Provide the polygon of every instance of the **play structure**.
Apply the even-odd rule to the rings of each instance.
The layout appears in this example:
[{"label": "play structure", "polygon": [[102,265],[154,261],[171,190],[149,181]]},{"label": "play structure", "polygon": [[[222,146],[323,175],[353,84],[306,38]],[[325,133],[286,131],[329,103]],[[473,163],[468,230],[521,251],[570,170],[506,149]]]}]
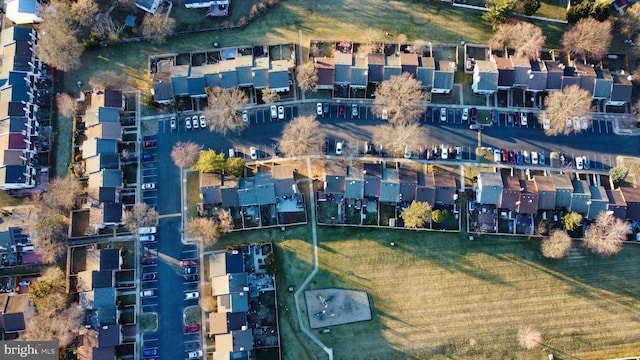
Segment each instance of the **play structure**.
[{"label": "play structure", "polygon": [[307,307],[307,311],[311,328],[318,328],[362,321],[371,319],[371,313],[367,292],[329,288],[329,289],[313,290],[309,290],[305,291],[305,298]]}]

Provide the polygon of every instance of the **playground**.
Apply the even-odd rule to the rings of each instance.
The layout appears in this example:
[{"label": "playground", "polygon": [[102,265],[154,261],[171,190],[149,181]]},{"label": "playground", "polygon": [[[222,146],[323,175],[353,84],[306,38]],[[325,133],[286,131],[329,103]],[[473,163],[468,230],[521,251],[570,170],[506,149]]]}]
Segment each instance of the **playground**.
[{"label": "playground", "polygon": [[367,292],[332,288],[326,289],[304,291],[310,325],[313,329],[363,321],[371,320],[371,311]]}]

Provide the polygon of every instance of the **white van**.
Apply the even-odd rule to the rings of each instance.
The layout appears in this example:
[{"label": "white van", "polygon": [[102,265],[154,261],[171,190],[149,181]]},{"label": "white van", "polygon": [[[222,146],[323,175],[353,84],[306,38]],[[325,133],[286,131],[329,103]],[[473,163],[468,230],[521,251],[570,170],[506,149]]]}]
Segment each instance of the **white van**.
[{"label": "white van", "polygon": [[143,242],[151,242],[155,241],[155,235],[143,235],[141,236],[140,237],[140,241]]},{"label": "white van", "polygon": [[155,290],[144,290],[140,292],[140,296],[143,298],[156,296]]},{"label": "white van", "polygon": [[141,235],[145,235],[156,234],[157,230],[156,227],[140,227],[138,230],[138,234]]}]

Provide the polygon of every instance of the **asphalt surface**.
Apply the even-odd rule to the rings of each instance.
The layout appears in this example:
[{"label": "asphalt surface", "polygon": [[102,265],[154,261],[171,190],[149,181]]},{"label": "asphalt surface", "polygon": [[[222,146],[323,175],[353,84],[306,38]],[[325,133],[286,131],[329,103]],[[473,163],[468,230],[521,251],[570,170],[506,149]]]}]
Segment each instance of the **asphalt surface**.
[{"label": "asphalt surface", "polygon": [[[179,215],[181,209],[179,169],[173,164],[170,155],[173,145],[179,141],[191,141],[203,145],[203,149],[210,149],[227,154],[229,148],[234,148],[237,156],[245,156],[248,160],[250,147],[255,146],[261,159],[273,156],[273,144],[278,142],[284,127],[291,119],[299,115],[298,106],[285,106],[285,120],[272,119],[269,108],[251,111],[248,127],[240,134],[232,133],[225,136],[202,129],[185,130],[184,116],[178,116],[178,129],[171,131],[168,117],[159,121],[157,135],[146,137],[142,140],[156,140],[156,147],[143,149],[143,153],[151,154],[154,159],[142,163],[142,183],[155,182],[157,186],[155,190],[143,191],[143,200],[150,206],[155,207],[161,217],[158,226],[157,242],[144,244],[143,256],[154,256],[159,259],[156,265],[143,266],[143,272],[157,272],[157,280],[144,282],[141,289],[155,289],[158,296],[142,299],[142,312],[158,312],[159,324],[157,331],[144,334],[142,348],[157,348],[161,359],[178,359],[186,357],[186,352],[200,348],[199,333],[184,335],[182,331],[183,311],[186,306],[198,304],[196,300],[184,301],[184,292],[196,290],[198,283],[184,284],[179,261],[186,258],[197,258],[196,247],[182,244],[181,222]],[[510,124],[503,112],[497,124],[485,128],[482,133],[482,146],[543,152],[560,151],[572,157],[585,154],[590,157],[592,169],[607,169],[615,164],[615,155],[637,155],[639,150],[637,138],[614,135],[610,121],[594,119],[591,127],[581,134],[567,136],[547,137],[536,120],[530,119],[528,126]],[[368,106],[359,105],[357,118],[352,116],[350,104],[346,106],[345,114],[340,116],[338,104],[330,105],[330,113],[317,117],[321,124],[321,133],[328,141],[330,154],[335,150],[335,141],[344,141],[347,147],[364,150],[364,143],[371,138],[372,128],[384,122],[374,116]],[[447,109],[447,121],[440,121],[438,108],[422,114],[419,121],[429,130],[425,144],[426,148],[442,144],[462,146],[465,152],[464,159],[472,158],[473,149],[477,146],[477,131],[469,130],[469,123],[462,120],[462,109]],[[437,116],[429,116],[430,112]]]}]

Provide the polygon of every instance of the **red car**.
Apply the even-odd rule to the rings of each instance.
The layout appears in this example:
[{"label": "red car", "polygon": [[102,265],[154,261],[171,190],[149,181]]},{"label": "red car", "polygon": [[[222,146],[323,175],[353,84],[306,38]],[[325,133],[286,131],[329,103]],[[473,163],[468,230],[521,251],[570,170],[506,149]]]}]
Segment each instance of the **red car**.
[{"label": "red car", "polygon": [[181,260],[180,263],[180,267],[186,267],[197,266],[197,262],[194,260],[187,259],[185,260]]},{"label": "red car", "polygon": [[156,147],[156,141],[151,140],[149,141],[144,141],[143,143],[143,147],[145,148],[149,148]]},{"label": "red car", "polygon": [[346,112],[345,108],[345,104],[339,104],[339,108],[337,109],[339,109],[338,114],[339,112],[339,116],[345,116],[345,112]]},{"label": "red car", "polygon": [[156,263],[156,259],[152,257],[144,257],[140,259],[142,265],[149,265],[154,264]]},{"label": "red car", "polygon": [[504,162],[508,162],[508,153],[506,149],[502,149],[501,152],[501,161]]},{"label": "red car", "polygon": [[200,330],[200,326],[199,324],[195,324],[193,325],[187,325],[183,326],[183,333],[185,334],[197,332]]},{"label": "red car", "polygon": [[509,150],[509,162],[512,163],[516,163],[516,155],[515,151],[511,150],[510,152]]},{"label": "red car", "polygon": [[515,112],[515,120],[514,125],[518,126],[520,123],[520,114],[519,112]]}]

